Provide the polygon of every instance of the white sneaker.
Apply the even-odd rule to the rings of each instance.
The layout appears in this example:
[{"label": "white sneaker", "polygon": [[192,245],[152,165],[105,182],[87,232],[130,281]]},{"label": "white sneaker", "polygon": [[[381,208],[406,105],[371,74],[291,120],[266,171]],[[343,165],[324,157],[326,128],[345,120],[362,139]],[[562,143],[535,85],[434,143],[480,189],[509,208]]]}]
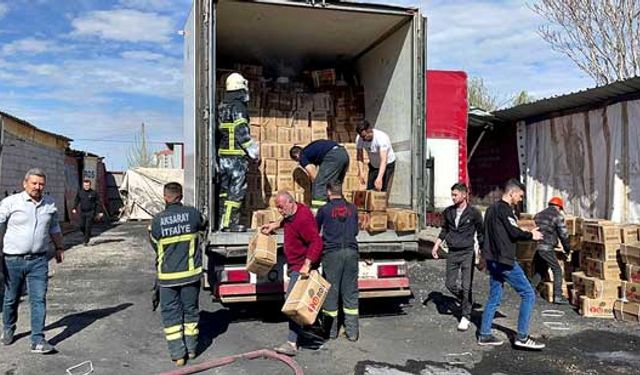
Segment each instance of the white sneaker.
[{"label": "white sneaker", "polygon": [[460,331],[467,331],[469,328],[470,322],[466,317],[462,317],[457,328],[459,332]]}]

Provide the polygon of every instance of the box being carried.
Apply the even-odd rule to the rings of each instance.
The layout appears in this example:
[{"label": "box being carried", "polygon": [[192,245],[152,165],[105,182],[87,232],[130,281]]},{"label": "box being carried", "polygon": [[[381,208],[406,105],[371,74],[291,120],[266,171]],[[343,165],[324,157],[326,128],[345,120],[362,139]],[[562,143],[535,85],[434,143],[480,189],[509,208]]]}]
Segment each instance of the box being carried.
[{"label": "box being carried", "polygon": [[268,235],[258,232],[250,241],[247,254],[246,269],[248,271],[260,275],[266,275],[277,262],[277,243],[275,239]]},{"label": "box being carried", "polygon": [[313,324],[315,321],[319,312],[323,305],[331,285],[315,270],[310,272],[309,277],[305,279],[298,278],[281,311],[297,323],[304,326]]}]

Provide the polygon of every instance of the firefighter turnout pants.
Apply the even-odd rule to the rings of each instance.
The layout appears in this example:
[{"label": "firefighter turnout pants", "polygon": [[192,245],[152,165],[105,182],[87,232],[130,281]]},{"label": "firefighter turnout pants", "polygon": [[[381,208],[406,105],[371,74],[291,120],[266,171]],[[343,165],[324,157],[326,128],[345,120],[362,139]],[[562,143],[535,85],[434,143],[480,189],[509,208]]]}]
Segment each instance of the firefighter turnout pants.
[{"label": "firefighter turnout pants", "polygon": [[187,353],[196,353],[198,339],[199,303],[199,296],[200,282],[185,285],[172,287],[160,287],[160,298],[161,314],[163,321],[165,337],[167,341],[170,354],[172,360],[176,360],[184,358]]},{"label": "firefighter turnout pants", "polygon": [[358,312],[358,261],[359,259],[358,250],[350,248],[344,248],[327,252],[322,254],[322,268],[326,279],[331,285],[323,307],[324,328],[328,331],[330,339],[336,338],[338,334],[338,310],[341,301],[345,329],[348,339],[357,340],[359,333]]},{"label": "firefighter turnout pants", "polygon": [[219,158],[219,194],[220,202],[219,210],[220,230],[238,225],[240,220],[240,210],[246,194],[247,186],[246,176],[248,168],[248,160],[243,156],[224,156]]}]

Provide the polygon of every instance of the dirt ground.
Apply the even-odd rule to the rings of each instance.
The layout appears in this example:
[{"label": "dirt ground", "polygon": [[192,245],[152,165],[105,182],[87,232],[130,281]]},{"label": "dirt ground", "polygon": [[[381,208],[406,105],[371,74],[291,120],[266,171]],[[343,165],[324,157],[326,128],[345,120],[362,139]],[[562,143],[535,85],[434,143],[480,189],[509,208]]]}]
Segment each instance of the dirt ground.
[{"label": "dirt ground", "polygon": [[[307,334],[304,348],[295,359],[304,369],[305,374],[394,374],[633,374],[640,365],[640,336],[637,324],[579,317],[570,307],[558,307],[538,300],[530,332],[548,344],[547,350],[540,352],[519,351],[507,344],[497,348],[482,348],[476,345],[475,335],[481,312],[481,306],[474,312],[472,329],[465,333],[456,332],[457,321],[448,308],[448,298],[444,286],[444,261],[428,260],[413,260],[409,263],[414,298],[407,301],[366,301],[361,307],[361,339],[356,344],[340,339],[323,344]],[[48,339],[58,347],[60,353],[44,356],[29,353],[29,320],[28,301],[21,304],[16,342],[10,346],[0,346],[0,374],[65,374],[67,368],[91,360],[95,374],[154,374],[175,368],[169,359],[159,313],[151,311],[150,297],[153,280],[153,253],[146,240],[146,223],[128,223],[107,228],[97,228],[101,233],[93,238],[94,246],[82,247],[78,232],[66,236],[65,241],[69,248],[64,264],[54,265],[55,273],[50,280],[46,334]],[[206,291],[201,296],[201,355],[192,362],[199,363],[224,356],[273,347],[285,339],[288,326],[275,305],[252,305],[229,309],[212,302]],[[241,361],[206,373],[213,374],[290,374],[284,365],[270,360]],[[507,288],[499,317],[495,321],[498,334],[505,337],[513,334],[516,323],[519,300],[514,292]],[[486,301],[488,281],[484,274],[476,273],[474,295],[480,305]],[[542,310],[561,310],[565,315],[560,318],[543,317]],[[548,322],[561,322],[562,330],[549,329]]]}]

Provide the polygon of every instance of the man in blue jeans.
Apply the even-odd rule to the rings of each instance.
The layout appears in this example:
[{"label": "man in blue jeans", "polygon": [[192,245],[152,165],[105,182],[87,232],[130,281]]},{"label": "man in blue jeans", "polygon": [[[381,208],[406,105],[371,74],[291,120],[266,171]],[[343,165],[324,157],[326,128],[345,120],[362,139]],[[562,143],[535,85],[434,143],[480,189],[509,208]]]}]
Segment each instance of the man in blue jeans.
[{"label": "man in blue jeans", "polygon": [[546,346],[536,341],[529,336],[529,325],[532,312],[535,302],[535,293],[525,274],[515,258],[517,241],[541,240],[543,237],[536,227],[530,232],[519,229],[513,208],[523,200],[525,187],[518,181],[513,179],[506,183],[502,199],[490,206],[485,215],[484,226],[485,230],[483,255],[486,262],[486,266],[490,276],[490,285],[489,296],[483,312],[481,326],[478,339],[478,345],[502,345],[503,341],[495,337],[492,333],[492,323],[495,314],[501,302],[504,282],[506,282],[522,297],[518,319],[517,336],[513,345],[520,348],[541,350]]},{"label": "man in blue jeans", "polygon": [[48,260],[47,253],[50,237],[56,247],[56,259],[59,264],[63,259],[63,241],[61,229],[58,222],[58,215],[54,200],[49,196],[43,194],[47,176],[39,169],[34,168],[27,172],[23,181],[24,191],[6,198],[0,202],[0,229],[5,231],[3,238],[4,270],[4,278],[5,292],[3,304],[3,326],[2,343],[7,346],[13,343],[15,334],[20,293],[25,282],[28,284],[31,313],[31,352],[43,354],[54,352],[55,348],[45,340],[43,331],[46,317],[46,295],[48,283]]}]

